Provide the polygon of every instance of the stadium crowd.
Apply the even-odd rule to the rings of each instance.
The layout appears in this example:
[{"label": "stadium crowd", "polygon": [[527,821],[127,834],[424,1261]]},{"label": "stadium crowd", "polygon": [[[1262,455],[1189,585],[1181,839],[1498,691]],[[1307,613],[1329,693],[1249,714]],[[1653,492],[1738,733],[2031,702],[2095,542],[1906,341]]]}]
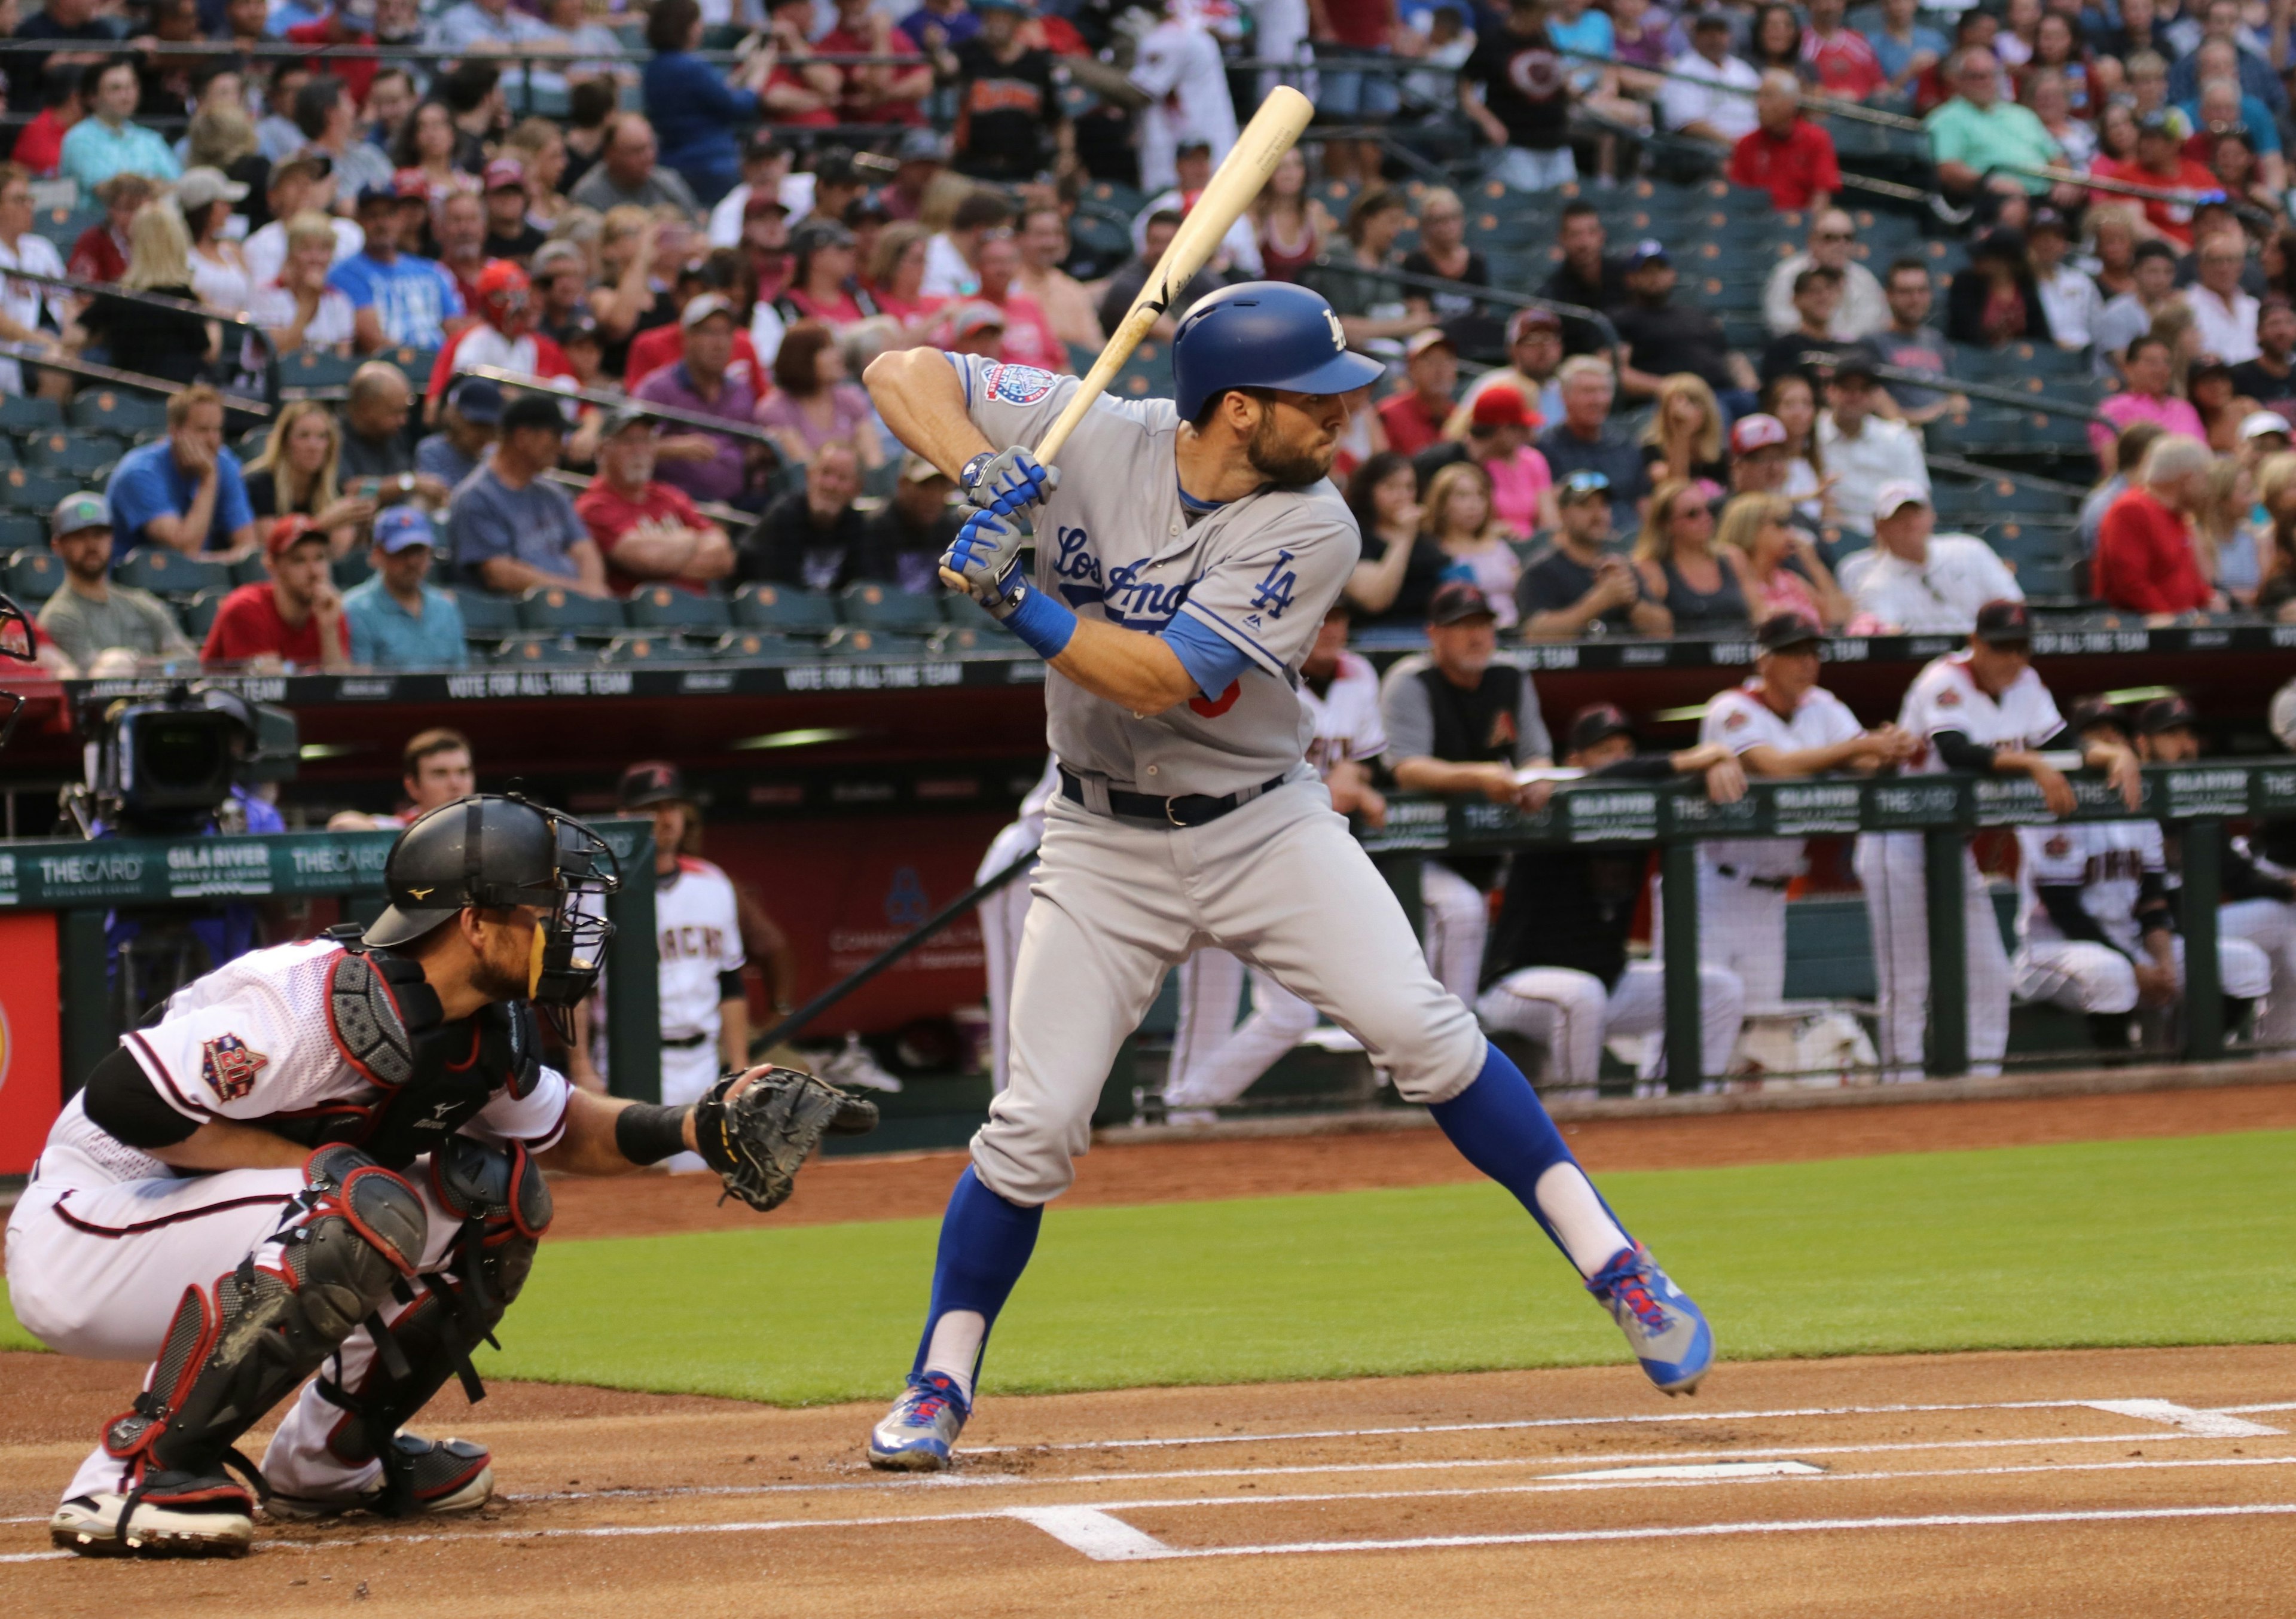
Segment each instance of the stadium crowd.
[{"label": "stadium crowd", "polygon": [[[1348,594],[1360,629],[1418,634],[1445,579],[1471,578],[1513,636],[1744,634],[1780,610],[1842,633],[1969,629],[1979,603],[2009,597],[2150,615],[2296,610],[2296,233],[2285,209],[2289,0],[2202,0],[2173,16],[2154,1],[2010,0],[2005,10],[1761,4],[1673,12],[1644,0],[1442,3],[1026,0],[667,0],[623,14],[567,0],[341,4],[0,0],[12,160],[0,167],[0,268],[82,283],[0,282],[0,393],[65,402],[96,387],[88,362],[168,383],[166,413],[105,467],[57,463],[79,487],[52,510],[51,664],[178,658],[319,667],[455,666],[472,655],[462,609],[475,595],[937,589],[933,560],[952,527],[949,480],[891,442],[857,379],[877,354],[923,344],[1057,371],[1086,364],[1148,275],[1266,85],[1306,79],[1324,118],[1171,309],[1234,279],[1307,280],[1388,376],[1359,398],[1335,470],[1365,536]],[[2021,364],[2073,433],[2005,472],[2091,487],[2052,514],[2062,551],[2004,556],[1931,471],[1971,431]],[[1632,204],[1704,177],[1733,229],[1757,214],[1770,242],[1745,310],[1720,309],[1704,241]],[[1836,137],[1919,127],[1926,214],[1870,212]],[[232,564],[237,585],[178,621],[124,566],[160,552]],[[231,400],[264,389],[269,348],[285,380],[325,380],[226,443]]]}]

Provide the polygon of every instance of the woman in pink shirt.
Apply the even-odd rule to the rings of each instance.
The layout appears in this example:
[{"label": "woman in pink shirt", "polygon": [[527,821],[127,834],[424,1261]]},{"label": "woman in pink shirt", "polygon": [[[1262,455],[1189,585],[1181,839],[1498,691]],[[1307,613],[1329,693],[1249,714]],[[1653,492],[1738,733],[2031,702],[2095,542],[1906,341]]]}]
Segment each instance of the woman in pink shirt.
[{"label": "woman in pink shirt", "polygon": [[2127,385],[2124,391],[2107,397],[2097,408],[2105,420],[2090,423],[2091,445],[2102,462],[2109,459],[2120,431],[2136,421],[2157,422],[2167,430],[2206,442],[2206,428],[2190,403],[2171,394],[2172,364],[2169,345],[2160,338],[2147,334],[2129,342],[2122,366]]},{"label": "woman in pink shirt", "polygon": [[1449,572],[1464,569],[1491,601],[1499,629],[1511,628],[1516,621],[1515,585],[1522,566],[1493,506],[1491,480],[1485,467],[1471,462],[1459,462],[1442,467],[1430,482],[1426,503],[1425,531],[1449,560]]},{"label": "woman in pink shirt", "polygon": [[1742,572],[1751,621],[1757,626],[1781,613],[1794,613],[1830,629],[1840,627],[1850,615],[1851,602],[1838,587],[1805,531],[1791,525],[1794,504],[1783,495],[1748,494],[1734,497],[1725,508],[1715,539],[1718,548],[1735,552],[1743,562]]}]

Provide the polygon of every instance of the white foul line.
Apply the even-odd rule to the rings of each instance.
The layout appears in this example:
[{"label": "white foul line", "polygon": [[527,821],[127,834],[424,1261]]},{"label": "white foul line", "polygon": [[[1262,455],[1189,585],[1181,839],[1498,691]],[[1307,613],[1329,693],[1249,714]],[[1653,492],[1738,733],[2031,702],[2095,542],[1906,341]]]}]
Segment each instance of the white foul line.
[{"label": "white foul line", "polygon": [[1086,1505],[1008,1509],[1007,1516],[1032,1525],[1096,1562],[1136,1560],[1168,1557],[1171,1551],[1163,1543],[1100,1509]]},{"label": "white foul line", "polygon": [[2087,1402],[2095,1409],[2114,1414],[2161,1422],[2203,1437],[2218,1438],[2276,1436],[2284,1431],[2223,1411],[2197,1410],[2155,1398]]}]

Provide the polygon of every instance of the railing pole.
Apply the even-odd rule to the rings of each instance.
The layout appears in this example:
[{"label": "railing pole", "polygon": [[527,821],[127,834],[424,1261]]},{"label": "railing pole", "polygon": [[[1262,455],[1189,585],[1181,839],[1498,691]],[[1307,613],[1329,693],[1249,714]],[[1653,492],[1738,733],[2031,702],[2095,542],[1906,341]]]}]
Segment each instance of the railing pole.
[{"label": "railing pole", "polygon": [[1661,885],[1665,985],[1665,1043],[1668,1091],[1677,1093],[1697,1092],[1702,1083],[1702,1010],[1701,989],[1696,845],[1686,838],[1661,844]]},{"label": "railing pole", "polygon": [[2183,824],[2183,881],[2180,918],[2185,948],[2184,999],[2187,1060],[2217,1060],[2224,1055],[2226,1034],[2218,947],[2218,907],[2221,891],[2221,821],[2210,818],[2193,821]]},{"label": "railing pole", "polygon": [[1956,828],[1931,828],[1923,831],[1927,940],[1930,964],[1929,1074],[1933,1077],[1958,1077],[1968,1068],[1968,1012],[1965,864],[1969,857],[1966,833]]}]

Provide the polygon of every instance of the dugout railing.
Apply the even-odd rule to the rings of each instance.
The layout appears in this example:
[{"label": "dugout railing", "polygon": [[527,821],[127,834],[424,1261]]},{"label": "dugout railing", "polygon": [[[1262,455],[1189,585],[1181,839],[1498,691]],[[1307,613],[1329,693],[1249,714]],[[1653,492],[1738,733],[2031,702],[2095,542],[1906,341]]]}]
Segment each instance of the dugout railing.
[{"label": "dugout railing", "polygon": [[[1913,832],[1923,839],[1930,981],[1924,1067],[1930,1077],[1960,1077],[1970,1070],[1963,862],[1972,838],[2055,822],[2036,786],[2022,776],[1931,775],[1751,780],[1739,802],[1713,803],[1701,777],[1664,783],[1590,780],[1558,784],[1546,808],[1529,814],[1484,801],[1401,795],[1389,799],[1386,826],[1358,834],[1416,925],[1421,919],[1420,867],[1431,855],[1502,854],[1534,845],[1633,846],[1654,849],[1659,882],[1654,954],[1665,968],[1665,1087],[1671,1092],[1696,1092],[1707,1079],[1700,1043],[1698,845],[1713,840],[1762,838],[1842,839],[1862,832]],[[2181,866],[2170,874],[2185,959],[2180,1047],[2185,1060],[2215,1061],[2228,1055],[2218,952],[2218,915],[2223,891],[2220,839],[2226,824],[2296,818],[2296,762],[2213,761],[2144,767],[2143,803],[2134,814],[2096,772],[2067,773],[2079,803],[2071,822],[2156,821],[2180,838]]]},{"label": "dugout railing", "polygon": [[[66,1101],[125,1029],[111,988],[114,951],[107,932],[112,917],[126,911],[141,917],[189,916],[224,906],[336,898],[347,920],[371,920],[384,906],[383,871],[396,832],[321,832],[160,838],[25,839],[0,841],[0,918],[53,914],[57,988],[54,1098]],[[653,825],[648,817],[612,817],[591,822],[616,855],[622,884],[605,904],[615,930],[609,942],[603,989],[610,1072],[615,1094],[659,1101],[659,1027]],[[41,1089],[47,1075],[5,1071],[8,1084]],[[4,1014],[14,1020],[36,1015],[37,1010],[10,1004]]]}]

